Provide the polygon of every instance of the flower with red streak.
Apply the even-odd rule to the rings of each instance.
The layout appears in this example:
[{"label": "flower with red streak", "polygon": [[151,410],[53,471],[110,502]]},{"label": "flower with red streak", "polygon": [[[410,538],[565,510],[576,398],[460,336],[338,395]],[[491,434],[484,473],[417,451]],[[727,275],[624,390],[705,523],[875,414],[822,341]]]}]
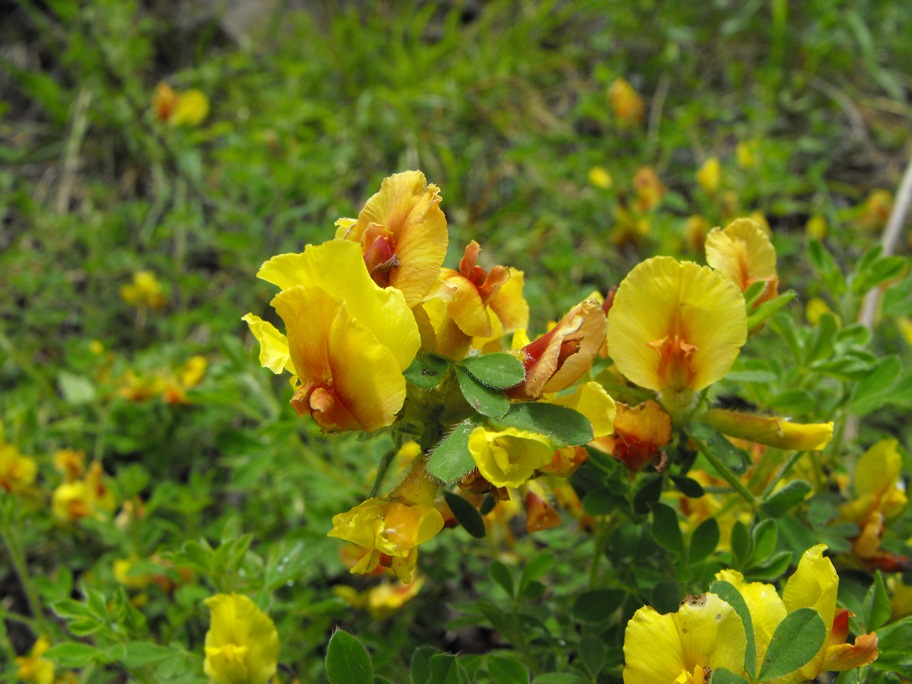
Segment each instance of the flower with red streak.
[{"label": "flower with red streak", "polygon": [[658,465],[662,458],[662,448],[672,440],[672,417],[654,401],[648,400],[643,403],[633,407],[620,402],[616,403],[616,414],[613,434],[597,438],[590,443],[593,448],[608,454],[621,461],[630,472],[637,472],[650,463]]}]

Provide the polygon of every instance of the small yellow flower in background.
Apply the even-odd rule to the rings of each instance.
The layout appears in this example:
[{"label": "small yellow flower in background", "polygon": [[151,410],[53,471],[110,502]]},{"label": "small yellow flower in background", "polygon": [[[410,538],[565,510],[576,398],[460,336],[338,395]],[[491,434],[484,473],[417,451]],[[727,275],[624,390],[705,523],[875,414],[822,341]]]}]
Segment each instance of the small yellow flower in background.
[{"label": "small yellow flower in background", "polygon": [[625,667],[623,675],[624,684],[703,684],[708,681],[712,670],[724,668],[736,673],[742,672],[747,641],[741,619],[730,605],[713,593],[687,597],[677,612],[663,615],[648,606],[639,609],[627,624],[624,643]]},{"label": "small yellow flower in background", "polygon": [[557,392],[569,386],[589,370],[605,339],[607,320],[600,302],[595,299],[587,299],[574,307],[548,332],[524,346],[516,354],[523,363],[526,371],[524,381],[507,393],[514,398],[537,399],[545,393]]},{"label": "small yellow flower in background", "polygon": [[726,274],[738,285],[743,293],[753,284],[762,281],[766,284],[764,291],[758,299],[757,304],[774,299],[778,294],[778,279],[776,271],[776,253],[768,234],[754,220],[741,218],[732,222],[723,229],[715,228],[707,235],[705,247],[707,265]]},{"label": "small yellow flower in background", "polygon": [[912,319],[904,316],[900,316],[896,318],[896,323],[903,338],[908,345],[912,347]]},{"label": "small yellow flower in background", "polygon": [[340,219],[337,223],[336,238],[353,241],[359,244],[368,272],[373,280],[381,287],[392,286],[402,291],[408,306],[413,307],[425,297],[434,285],[447,252],[448,238],[446,217],[439,206],[441,199],[438,186],[429,184],[421,171],[408,171],[390,176],[383,181],[380,191],[368,200],[357,219]]},{"label": "small yellow flower in background", "polygon": [[743,296],[732,280],[716,271],[690,262],[680,262],[670,257],[654,257],[638,264],[621,282],[608,315],[608,350],[619,371],[633,383],[658,392],[662,404],[674,415],[689,408],[696,392],[721,379],[730,369],[747,338],[747,318]]},{"label": "small yellow flower in background", "polygon": [[686,242],[690,251],[696,254],[703,254],[705,247],[706,236],[710,229],[710,223],[705,217],[698,215],[692,215],[687,220],[684,226],[684,233]]},{"label": "small yellow flower in background", "polygon": [[37,464],[33,458],[22,455],[16,447],[5,442],[0,431],[0,490],[15,493],[21,493],[28,489],[35,481],[37,473]]},{"label": "small yellow flower in background", "polygon": [[593,166],[588,173],[588,181],[592,186],[603,189],[610,189],[613,185],[613,179],[609,172],[602,166]]},{"label": "small yellow flower in background", "polygon": [[42,635],[35,642],[28,656],[21,656],[16,658],[17,670],[16,674],[18,681],[30,684],[53,684],[55,680],[55,671],[54,664],[49,660],[42,658],[43,653],[50,648],[50,641]]},{"label": "small yellow flower in background", "polygon": [[753,221],[759,225],[762,230],[768,234],[772,232],[768,221],[766,217],[762,212],[758,211],[754,211],[749,214],[747,218]]},{"label": "small yellow flower in background", "polygon": [[57,487],[52,494],[52,511],[55,517],[65,522],[75,522],[90,516],[97,516],[113,512],[117,504],[114,494],[106,480],[100,461],[93,461],[83,479],[65,482]]},{"label": "small yellow flower in background", "polygon": [[854,552],[861,558],[875,560],[885,553],[879,548],[886,521],[898,516],[906,506],[907,498],[901,481],[902,471],[902,458],[896,439],[887,439],[876,443],[867,450],[857,462],[854,475],[854,491],[856,498],[840,507],[840,519],[857,524],[861,531],[853,543]]},{"label": "small yellow flower in background", "polygon": [[711,157],[703,164],[696,174],[696,181],[709,195],[714,195],[718,190],[720,186],[722,177],[722,170],[720,161],[715,157]]},{"label": "small yellow flower in background", "polygon": [[188,360],[175,376],[164,381],[164,386],[162,390],[162,399],[169,404],[180,404],[189,403],[186,394],[186,390],[196,387],[202,381],[208,367],[207,358],[201,355],[195,355]]},{"label": "small yellow flower in background", "polygon": [[748,441],[788,450],[823,450],[832,439],[834,422],[805,424],[793,423],[785,418],[743,413],[737,411],[722,409],[710,409],[700,418],[723,434]]},{"label": "small yellow flower in background", "polygon": [[175,91],[168,83],[161,82],[157,85],[153,96],[152,103],[157,119],[172,126],[184,126],[193,127],[199,125],[208,115],[210,106],[208,98],[201,90],[193,89],[181,92]]},{"label": "small yellow flower in background", "polygon": [[[823,315],[828,313],[835,316],[835,314],[824,299],[817,297],[813,297],[807,303],[805,309],[805,318],[809,324],[814,326],[818,325]],[[840,317],[837,316],[837,323]]]},{"label": "small yellow flower in background", "polygon": [[167,303],[167,297],[161,284],[151,271],[143,270],[135,273],[131,284],[123,285],[120,289],[120,296],[125,303],[140,309],[162,309]]},{"label": "small yellow flower in background", "polygon": [[354,607],[360,609],[366,609],[375,620],[385,620],[398,612],[419,593],[425,582],[424,577],[420,577],[408,584],[397,582],[383,582],[360,593],[352,587],[341,585],[333,586],[333,592]]},{"label": "small yellow flower in background", "polygon": [[64,476],[64,482],[70,482],[75,481],[82,477],[85,471],[85,464],[84,466],[85,454],[82,450],[63,449],[58,451],[54,454],[53,463],[55,469]]},{"label": "small yellow flower in background", "polygon": [[819,215],[814,215],[808,219],[805,229],[807,237],[819,240],[823,240],[826,236],[828,228],[826,219]]},{"label": "small yellow flower in background", "polygon": [[756,140],[738,142],[735,150],[737,162],[740,168],[745,169],[750,169],[757,165],[757,154],[759,147],[759,142]]},{"label": "small yellow flower in background", "polygon": [[642,122],[645,116],[645,107],[642,99],[629,82],[621,76],[613,82],[609,88],[608,94],[614,113],[620,124],[624,126],[633,126]]},{"label": "small yellow flower in background", "polygon": [[548,495],[539,480],[530,480],[523,485],[522,493],[523,505],[526,515],[526,531],[530,534],[543,530],[558,528],[562,523],[561,516],[548,500]]},{"label": "small yellow flower in background", "polygon": [[291,404],[299,415],[309,414],[323,430],[376,430],[392,423],[405,400],[406,384],[403,372],[414,359],[420,344],[418,328],[401,291],[376,285],[365,267],[359,244],[345,240],[333,240],[318,246],[308,245],[303,253],[279,255],[266,262],[258,272],[259,277],[278,286],[282,291],[272,299],[272,304],[285,323],[287,338],[269,323],[252,314],[243,317],[260,344],[260,363],[276,373],[292,368],[295,392]]},{"label": "small yellow flower in background", "polygon": [[479,471],[486,480],[497,487],[518,487],[531,477],[537,469],[551,463],[555,450],[551,441],[545,436],[511,427],[499,431],[489,430],[483,427],[477,427],[469,436],[468,447]]},{"label": "small yellow flower in background", "polygon": [[858,218],[858,223],[861,228],[873,232],[881,229],[886,225],[892,210],[893,202],[893,198],[890,192],[882,189],[878,189],[871,192],[864,202],[861,206]]},{"label": "small yellow flower in background", "polygon": [[637,210],[643,213],[648,213],[658,206],[665,194],[666,188],[661,182],[655,170],[650,166],[642,166],[635,172],[633,180],[633,186],[636,197],[636,206]]},{"label": "small yellow flower in background", "polygon": [[254,604],[247,596],[235,594],[218,594],[203,601],[211,611],[211,623],[205,638],[205,652],[204,671],[214,684],[266,684],[276,673],[279,649],[279,637],[273,621]]},{"label": "small yellow flower in background", "polygon": [[891,582],[888,586],[892,589],[891,606],[891,615],[893,620],[898,620],[908,615],[912,614],[912,586],[904,584],[901,576],[891,577]]},{"label": "small yellow flower in background", "polygon": [[693,469],[688,472],[688,476],[700,483],[707,492],[700,498],[690,498],[672,493],[670,494],[678,500],[678,508],[684,517],[681,523],[682,531],[692,532],[704,521],[711,517],[715,519],[720,529],[720,539],[717,549],[727,551],[731,549],[731,534],[736,522],[740,521],[747,526],[751,524],[752,512],[741,499],[734,495],[716,493],[726,486],[726,482],[720,478],[712,476],[702,470]]},{"label": "small yellow flower in background", "polygon": [[388,496],[370,498],[347,512],[332,516],[333,527],[328,536],[343,539],[360,547],[360,558],[351,569],[351,573],[366,574],[374,572],[378,566],[390,567],[404,583],[411,582],[411,574],[417,563],[417,547],[434,537],[443,529],[444,519],[436,505],[439,482],[426,471],[427,458],[420,457],[415,460],[409,473]]}]

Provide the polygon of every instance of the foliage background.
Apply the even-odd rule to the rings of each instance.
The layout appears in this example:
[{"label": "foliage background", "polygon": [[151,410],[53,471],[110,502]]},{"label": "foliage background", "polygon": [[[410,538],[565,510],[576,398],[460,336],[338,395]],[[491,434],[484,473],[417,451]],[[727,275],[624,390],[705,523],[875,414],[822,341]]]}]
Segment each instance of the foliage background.
[{"label": "foliage background", "polygon": [[[176,649],[171,673],[201,672],[201,642],[208,619],[199,601],[217,590],[248,591],[270,609],[282,635],[284,675],[319,682],[328,635],[336,624],[354,631],[372,651],[375,670],[401,682],[418,644],[469,654],[507,648],[519,651],[534,674],[566,660],[564,640],[604,639],[604,663],[620,663],[620,631],[594,627],[572,609],[580,590],[602,586],[605,556],[620,587],[639,569],[622,536],[600,550],[589,537],[558,532],[521,538],[507,551],[494,539],[478,542],[459,530],[430,544],[422,567],[428,580],[419,597],[388,623],[353,610],[331,591],[337,583],[352,583],[326,534],[331,516],[365,496],[384,445],[322,435],[286,405],[287,388],[260,368],[241,314],[266,311],[271,292],[253,279],[265,258],[330,238],[336,218],[354,215],[390,172],[419,167],[441,188],[451,233],[451,265],[467,240],[479,240],[486,261],[523,268],[536,330],[591,291],[617,284],[633,264],[655,253],[701,258],[687,239],[687,218],[702,215],[710,227],[755,210],[767,218],[779,254],[780,281],[800,294],[787,315],[801,325],[804,303],[821,296],[844,326],[856,319],[862,295],[808,256],[807,223],[814,216],[826,221],[825,245],[839,272],[850,273],[879,237],[887,215],[871,192],[896,189],[909,154],[912,9],[889,0],[673,3],[616,1],[448,3],[282,3],[240,33],[209,5],[128,0],[3,2],[0,84],[0,410],[6,441],[40,460],[42,494],[7,505],[44,603],[70,598],[73,583],[99,592],[92,642],[104,653],[132,619],[131,638]],[[63,525],[48,514],[49,493],[59,481],[50,457],[60,448],[80,449],[103,462],[121,501],[142,497],[145,515],[122,526],[99,520]],[[773,372],[773,383],[749,386],[744,401],[806,419],[828,419],[844,404],[846,385],[802,366],[770,335],[757,339],[745,368]],[[890,397],[855,411],[857,431],[839,445],[848,460],[887,434],[909,447],[909,342],[901,321],[909,312],[908,288],[874,330],[871,354],[898,359]],[[134,596],[112,578],[114,560],[163,554],[193,569],[194,578],[168,590],[149,586],[140,617],[127,607]],[[196,353],[209,360],[205,378],[183,404],[125,399],[126,374],[175,373]],[[151,95],[160,80],[207,93],[212,111],[199,127],[171,128],[155,119]],[[668,191],[639,239],[614,239],[634,194],[632,176],[643,164],[654,167]],[[139,270],[153,271],[168,293],[164,310],[137,311],[119,293]],[[647,104],[641,125],[621,126],[611,108],[607,89],[619,76],[629,80]],[[626,598],[628,611],[664,590],[675,597],[703,579],[664,575],[656,564],[648,591]],[[8,662],[31,646],[35,624],[8,618],[3,643]],[[10,564],[0,568],[4,612],[28,614],[27,599]],[[722,189],[712,194],[695,182],[695,172],[712,156],[722,162]],[[120,681],[119,666],[93,655],[83,681]],[[512,567],[517,586],[505,593],[488,572],[494,559]],[[738,143],[754,144],[756,163],[747,169],[736,160]],[[610,172],[611,189],[589,183],[594,165]],[[619,671],[608,666],[600,677],[615,682]],[[660,551],[639,534],[640,550]],[[217,558],[199,540],[224,549]],[[909,538],[908,520],[894,537]]]}]

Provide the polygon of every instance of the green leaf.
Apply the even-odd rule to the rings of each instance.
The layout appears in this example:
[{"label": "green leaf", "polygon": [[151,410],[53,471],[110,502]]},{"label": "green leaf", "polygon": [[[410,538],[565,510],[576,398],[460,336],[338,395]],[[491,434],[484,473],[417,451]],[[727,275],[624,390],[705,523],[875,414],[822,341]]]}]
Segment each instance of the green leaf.
[{"label": "green leaf", "polygon": [[493,422],[505,426],[509,426],[547,436],[558,446],[570,446],[586,444],[593,439],[592,427],[588,419],[575,410],[552,404],[533,402],[513,404],[507,414]]},{"label": "green leaf", "polygon": [[430,675],[429,684],[469,684],[469,679],[457,660],[457,656],[444,653],[431,656],[430,663]]},{"label": "green leaf", "polygon": [[511,684],[528,684],[530,676],[528,669],[519,661],[515,659],[491,654],[487,658],[487,665],[488,673],[492,681],[500,683]]},{"label": "green leaf", "polygon": [[88,644],[71,642],[65,642],[54,646],[43,653],[42,658],[53,661],[59,668],[81,668],[86,666],[97,658],[101,653],[99,649]]},{"label": "green leaf", "polygon": [[865,597],[863,611],[865,624],[868,631],[875,631],[887,623],[891,616],[891,602],[885,586],[881,571],[876,570],[874,580]]},{"label": "green leaf", "polygon": [[579,595],[574,602],[572,610],[573,615],[578,621],[589,623],[600,623],[606,621],[620,605],[625,595],[622,590],[614,589],[592,589]]},{"label": "green leaf", "polygon": [[511,404],[510,400],[500,391],[481,383],[462,367],[457,366],[455,370],[460,390],[464,398],[475,411],[483,415],[493,418],[501,418],[510,410]]},{"label": "green leaf", "polygon": [[522,382],[525,378],[525,369],[521,361],[507,353],[489,353],[467,358],[460,363],[476,380],[492,388],[499,389],[504,389],[512,387]]},{"label": "green leaf", "polygon": [[751,679],[755,678],[757,657],[755,633],[750,612],[745,600],[735,586],[726,581],[717,581],[711,585],[710,590],[731,606],[741,619],[744,628],[746,640],[745,660],[744,664],[745,670]]},{"label": "green leaf", "polygon": [[533,684],[589,684],[591,680],[575,674],[569,673],[560,673],[554,672],[540,675],[533,680]]},{"label": "green leaf", "polygon": [[755,383],[767,384],[775,382],[778,376],[774,372],[763,370],[742,370],[740,371],[732,371],[725,376],[725,380],[734,382]]},{"label": "green leaf", "polygon": [[676,512],[670,506],[657,502],[651,505],[653,519],[652,530],[655,538],[659,545],[677,556],[683,555],[683,541]]},{"label": "green leaf", "polygon": [[515,589],[512,573],[506,565],[499,561],[493,561],[489,570],[490,577],[506,592],[509,597],[513,598]]},{"label": "green leaf", "polygon": [[744,473],[747,467],[748,459],[744,451],[736,447],[727,439],[707,424],[698,422],[692,422],[687,425],[686,430],[690,436],[703,442],[713,454],[735,473],[740,474]]},{"label": "green leaf", "polygon": [[337,629],[331,637],[327,649],[325,661],[327,675],[331,684],[373,684],[373,670],[370,657],[364,647],[357,638],[342,630]]},{"label": "green leaf", "polygon": [[739,675],[735,674],[724,668],[716,668],[712,673],[711,684],[749,684],[748,681]]},{"label": "green leaf", "polygon": [[800,388],[794,388],[777,394],[772,397],[769,401],[770,407],[776,409],[782,413],[800,415],[809,414],[813,412],[817,403],[815,397],[807,390]]},{"label": "green leaf", "polygon": [[181,655],[172,648],[145,641],[133,641],[126,644],[126,652],[123,658],[123,665],[130,669],[139,668],[153,663],[157,663],[169,658]]},{"label": "green leaf", "polygon": [[463,421],[439,443],[430,455],[427,468],[430,474],[445,482],[451,482],[463,476],[476,466],[468,447],[469,436],[476,426],[469,421]]},{"label": "green leaf", "polygon": [[808,243],[808,255],[813,266],[821,276],[826,284],[828,290],[832,296],[836,297],[842,294],[846,291],[846,281],[839,267],[833,258],[819,240],[813,239]]},{"label": "green leaf", "polygon": [[752,310],[748,316],[748,329],[753,330],[759,326],[793,300],[797,296],[795,291],[790,290],[773,299],[763,303]]},{"label": "green leaf", "polygon": [[543,552],[538,552],[523,568],[520,585],[520,594],[523,594],[527,586],[534,581],[539,579],[549,572],[554,563],[555,559],[551,553]]},{"label": "green leaf", "polygon": [[751,552],[751,541],[750,534],[746,525],[738,519],[732,526],[730,542],[735,565],[741,567],[747,562]]},{"label": "green leaf", "polygon": [[430,646],[418,646],[413,653],[410,665],[412,684],[430,684],[431,671],[430,668],[430,661],[433,656],[441,653],[440,649]]},{"label": "green leaf", "polygon": [[875,663],[875,667],[903,673],[908,677],[912,677],[912,649],[908,648],[912,640],[912,616],[908,616],[878,631],[878,657]]},{"label": "green leaf", "polygon": [[583,509],[589,515],[594,516],[607,515],[620,508],[626,507],[626,499],[607,489],[597,489],[587,493],[583,499]]},{"label": "green leaf", "polygon": [[457,520],[470,535],[476,538],[483,538],[486,534],[486,529],[484,521],[477,509],[472,504],[462,497],[454,493],[445,491],[443,496]]},{"label": "green leaf", "polygon": [[698,562],[706,558],[714,552],[720,540],[720,529],[718,523],[715,518],[711,517],[703,521],[694,531],[691,536],[689,547],[689,561],[692,563]]},{"label": "green leaf", "polygon": [[653,589],[651,596],[651,605],[660,613],[664,614],[674,612],[679,608],[683,595],[682,588],[680,583],[670,580],[657,583]]},{"label": "green leaf", "polygon": [[751,532],[752,558],[766,559],[772,554],[776,546],[778,534],[777,527],[775,521],[769,519],[761,521],[755,525]]},{"label": "green leaf", "polygon": [[429,389],[438,385],[446,376],[449,371],[451,361],[445,357],[429,353],[418,353],[411,365],[403,372],[406,380],[423,389]]},{"label": "green leaf", "polygon": [[881,358],[864,378],[856,385],[849,406],[850,411],[856,415],[863,416],[881,407],[885,402],[891,388],[900,376],[902,372],[902,363],[897,355],[889,355]]},{"label": "green leaf", "polygon": [[659,475],[645,481],[634,497],[633,506],[636,513],[642,515],[646,514],[649,510],[651,504],[659,500],[662,490],[664,478]]},{"label": "green leaf", "polygon": [[791,613],[779,624],[772,637],[759,674],[759,681],[766,682],[790,674],[810,661],[820,649],[826,637],[826,629],[820,615],[812,608],[799,608]]},{"label": "green leaf", "polygon": [[882,303],[882,314],[885,316],[912,316],[912,277],[905,279],[898,283],[887,288],[884,293]]},{"label": "green leaf", "polygon": [[808,494],[813,491],[813,487],[808,482],[801,480],[794,480],[773,493],[761,504],[761,508],[764,513],[772,518],[777,518],[782,516],[795,506],[803,502]]},{"label": "green leaf", "polygon": [[805,344],[805,365],[810,365],[815,362],[829,359],[833,355],[838,327],[835,317],[830,313],[824,313],[817,324],[812,330]]},{"label": "green leaf", "polygon": [[580,656],[586,668],[593,678],[597,678],[598,675],[604,667],[607,659],[607,650],[601,639],[591,635],[584,635],[580,642]]},{"label": "green leaf", "polygon": [[699,498],[704,496],[705,492],[701,484],[697,481],[688,477],[672,475],[671,479],[675,486],[688,498]]},{"label": "green leaf", "polygon": [[59,387],[65,401],[71,404],[77,405],[90,403],[96,400],[96,394],[94,386],[88,378],[65,371],[59,371],[57,378]]}]

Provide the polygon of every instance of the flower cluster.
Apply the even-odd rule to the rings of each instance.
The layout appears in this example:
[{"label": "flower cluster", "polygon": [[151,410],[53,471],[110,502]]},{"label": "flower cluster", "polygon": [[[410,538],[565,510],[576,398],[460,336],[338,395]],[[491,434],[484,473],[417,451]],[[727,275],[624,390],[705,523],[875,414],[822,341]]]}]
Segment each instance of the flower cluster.
[{"label": "flower cluster", "polygon": [[[612,455],[633,473],[651,464],[662,469],[673,431],[694,420],[730,436],[785,449],[822,449],[832,435],[832,424],[797,425],[779,417],[738,413],[709,407],[706,390],[729,372],[750,334],[762,325],[759,306],[780,303],[774,248],[760,225],[746,218],[710,232],[706,239],[706,266],[658,256],[639,263],[604,301],[597,294],[580,302],[537,338],[528,334],[530,311],[523,294],[524,273],[512,267],[481,265],[481,245],[471,240],[456,268],[443,267],[449,236],[438,189],[416,170],[389,176],[356,218],[338,219],[334,239],[265,261],[257,276],[279,288],[271,303],[285,330],[250,312],[243,317],[259,344],[261,365],[291,378],[291,405],[300,416],[309,416],[325,432],[386,430],[392,437],[395,451],[411,440],[419,445],[407,477],[385,496],[374,496],[334,518],[330,535],[357,545],[351,571],[370,574],[386,566],[408,583],[416,564],[416,548],[436,536],[453,516],[439,495],[453,486],[477,504],[486,493],[498,501],[516,497],[525,507],[530,530],[551,528],[560,521],[544,482],[571,475],[588,457],[585,445]],[[611,358],[616,381],[647,399],[634,404],[617,401],[590,373],[599,355]],[[655,206],[664,191],[651,169],[641,170],[634,181],[641,212]],[[617,99],[630,98],[620,84]]]}]

